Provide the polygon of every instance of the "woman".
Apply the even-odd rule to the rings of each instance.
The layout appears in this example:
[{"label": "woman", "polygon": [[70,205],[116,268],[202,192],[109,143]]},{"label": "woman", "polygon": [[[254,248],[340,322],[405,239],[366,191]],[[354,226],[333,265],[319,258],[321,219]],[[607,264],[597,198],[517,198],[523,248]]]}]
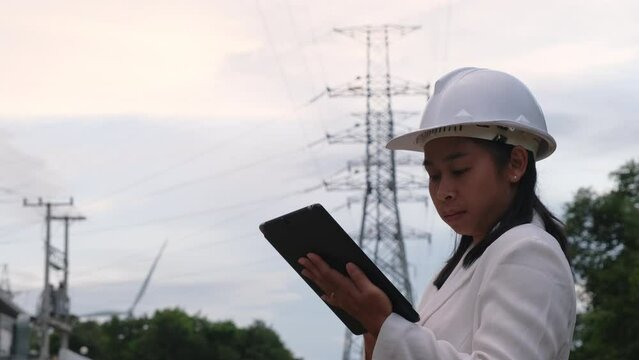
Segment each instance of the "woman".
[{"label": "woman", "polygon": [[420,322],[412,323],[393,313],[389,298],[352,263],[347,265],[348,278],[332,269],[317,255],[311,254],[299,260],[304,269],[301,273],[316,283],[325,293],[323,299],[330,304],[341,308],[359,320],[368,332],[364,335],[366,358],[378,360],[407,359],[447,360],[454,359],[568,359],[574,329],[576,300],[573,279],[566,248],[566,240],[558,221],[535,195],[536,175],[535,161],[549,156],[556,148],[555,140],[547,133],[544,116],[535,99],[523,83],[508,74],[485,69],[463,68],[447,74],[436,83],[434,93],[426,108],[419,130],[392,139],[386,146],[391,149],[424,152],[424,165],[429,177],[429,192],[438,214],[461,238],[452,256],[427,288],[419,306]]}]

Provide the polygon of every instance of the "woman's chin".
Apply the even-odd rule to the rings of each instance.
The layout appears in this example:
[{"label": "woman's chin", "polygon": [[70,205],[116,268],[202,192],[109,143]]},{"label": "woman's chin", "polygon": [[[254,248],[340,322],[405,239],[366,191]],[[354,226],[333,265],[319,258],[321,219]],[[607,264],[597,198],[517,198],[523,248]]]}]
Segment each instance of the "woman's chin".
[{"label": "woman's chin", "polygon": [[448,224],[455,233],[462,236],[471,236],[472,232],[468,227],[463,225],[464,224]]}]

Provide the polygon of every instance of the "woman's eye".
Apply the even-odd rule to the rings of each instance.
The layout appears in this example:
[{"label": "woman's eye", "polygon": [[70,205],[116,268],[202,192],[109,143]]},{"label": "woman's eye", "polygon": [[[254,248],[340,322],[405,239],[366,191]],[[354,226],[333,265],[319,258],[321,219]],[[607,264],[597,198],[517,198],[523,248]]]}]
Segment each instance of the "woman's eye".
[{"label": "woman's eye", "polygon": [[453,169],[452,174],[456,176],[459,176],[463,174],[469,170],[469,168],[462,168],[464,169],[454,170]]},{"label": "woman's eye", "polygon": [[439,181],[439,180],[441,176],[442,175],[429,175],[430,182],[431,181]]}]

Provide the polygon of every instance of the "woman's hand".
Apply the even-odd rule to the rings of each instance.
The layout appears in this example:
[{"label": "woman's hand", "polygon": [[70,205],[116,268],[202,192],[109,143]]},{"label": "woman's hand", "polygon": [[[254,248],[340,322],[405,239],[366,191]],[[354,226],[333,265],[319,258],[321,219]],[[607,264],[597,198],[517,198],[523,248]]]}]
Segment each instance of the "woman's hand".
[{"label": "woman's hand", "polygon": [[362,271],[354,263],[347,263],[346,269],[349,276],[347,277],[331,267],[318,255],[310,253],[305,257],[300,258],[297,262],[305,268],[300,273],[315,283],[324,293],[322,299],[331,305],[340,308],[359,321],[368,332],[376,338],[383,323],[392,311],[392,305],[387,295],[370,281]]}]

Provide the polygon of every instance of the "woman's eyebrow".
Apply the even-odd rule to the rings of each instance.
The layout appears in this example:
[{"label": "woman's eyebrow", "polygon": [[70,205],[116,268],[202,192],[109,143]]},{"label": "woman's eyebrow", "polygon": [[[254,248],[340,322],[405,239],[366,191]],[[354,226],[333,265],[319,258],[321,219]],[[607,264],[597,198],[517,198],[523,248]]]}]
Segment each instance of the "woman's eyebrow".
[{"label": "woman's eyebrow", "polygon": [[[468,153],[462,152],[456,152],[451,154],[450,154],[443,158],[444,163],[445,162],[450,162],[452,161],[468,155]],[[433,165],[431,164],[433,163],[426,158],[425,158],[423,162],[424,167]]]}]

